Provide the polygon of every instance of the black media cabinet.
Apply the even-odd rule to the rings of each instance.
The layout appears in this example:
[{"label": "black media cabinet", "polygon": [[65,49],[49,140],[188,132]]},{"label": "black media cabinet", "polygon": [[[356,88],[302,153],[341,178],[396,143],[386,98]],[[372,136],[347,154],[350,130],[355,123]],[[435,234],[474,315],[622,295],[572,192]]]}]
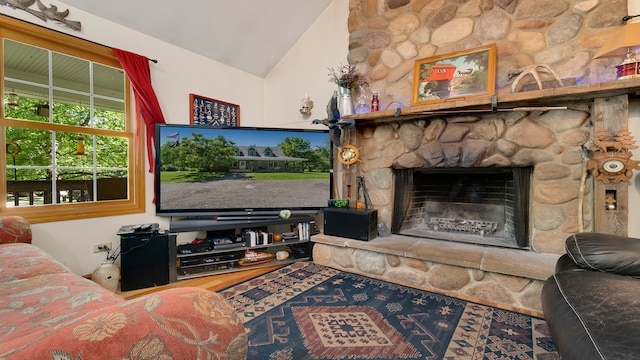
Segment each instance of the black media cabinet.
[{"label": "black media cabinet", "polygon": [[[315,218],[311,216],[300,216],[287,219],[228,220],[196,219],[171,220],[169,231],[173,234],[181,232],[207,231],[206,241],[201,243],[175,244],[175,268],[177,280],[246,270],[277,265],[283,265],[299,261],[311,261],[313,243],[309,239],[315,232]],[[289,257],[284,260],[273,260],[265,263],[240,266],[238,260],[244,256],[245,251],[249,249],[260,252],[275,253],[279,251],[285,251],[289,253]],[[286,234],[281,240],[277,241],[277,234],[281,235]],[[231,239],[233,243],[224,243],[224,239]],[[295,233],[295,236],[286,236],[288,233]]]}]

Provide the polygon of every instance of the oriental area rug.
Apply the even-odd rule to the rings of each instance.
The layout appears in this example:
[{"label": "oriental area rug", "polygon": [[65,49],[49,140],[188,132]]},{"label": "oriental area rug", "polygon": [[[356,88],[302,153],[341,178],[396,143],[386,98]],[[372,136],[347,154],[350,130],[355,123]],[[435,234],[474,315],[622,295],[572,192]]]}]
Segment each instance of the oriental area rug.
[{"label": "oriental area rug", "polygon": [[330,268],[310,262],[297,262],[234,286],[220,292],[244,319],[244,325],[248,332],[249,346],[248,359],[296,360],[303,359],[440,359],[449,360],[522,359],[548,360],[560,358],[556,351],[543,319],[462,300]]}]

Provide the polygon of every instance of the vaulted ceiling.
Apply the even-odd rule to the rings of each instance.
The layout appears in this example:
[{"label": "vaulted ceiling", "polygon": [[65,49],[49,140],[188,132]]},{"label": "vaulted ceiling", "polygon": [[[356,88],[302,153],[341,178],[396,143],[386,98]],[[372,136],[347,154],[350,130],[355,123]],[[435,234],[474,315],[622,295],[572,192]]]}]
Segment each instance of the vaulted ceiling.
[{"label": "vaulted ceiling", "polygon": [[[61,2],[129,28],[260,77],[265,77],[333,0],[196,0],[182,1],[150,0],[59,0]],[[65,7],[61,4],[57,4],[60,9]],[[71,14],[68,19],[75,20]]]}]

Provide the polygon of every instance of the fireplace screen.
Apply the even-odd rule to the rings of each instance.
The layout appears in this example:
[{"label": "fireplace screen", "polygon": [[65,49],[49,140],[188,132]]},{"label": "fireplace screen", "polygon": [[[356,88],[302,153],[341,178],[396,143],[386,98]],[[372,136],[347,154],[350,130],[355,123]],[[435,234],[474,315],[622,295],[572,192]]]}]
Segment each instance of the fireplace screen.
[{"label": "fireplace screen", "polygon": [[532,167],[515,168],[456,168],[400,169],[395,171],[395,202],[392,232],[404,235],[436,239],[469,242],[487,245],[522,248],[528,246],[529,196]]}]

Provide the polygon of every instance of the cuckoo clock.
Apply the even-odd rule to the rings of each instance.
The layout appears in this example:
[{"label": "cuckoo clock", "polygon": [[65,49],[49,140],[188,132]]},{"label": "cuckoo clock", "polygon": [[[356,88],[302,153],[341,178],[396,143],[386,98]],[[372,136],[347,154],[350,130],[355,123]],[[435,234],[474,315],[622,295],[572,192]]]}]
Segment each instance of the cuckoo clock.
[{"label": "cuckoo clock", "polygon": [[638,148],[635,144],[633,137],[629,131],[625,129],[613,134],[603,130],[595,134],[593,138],[593,146],[589,150],[593,150],[593,155],[591,159],[587,161],[586,168],[592,172],[594,179],[601,181],[606,184],[615,183],[619,183],[622,181],[629,182],[633,174],[634,169],[640,169],[640,162],[631,159],[632,155],[631,150]]}]

